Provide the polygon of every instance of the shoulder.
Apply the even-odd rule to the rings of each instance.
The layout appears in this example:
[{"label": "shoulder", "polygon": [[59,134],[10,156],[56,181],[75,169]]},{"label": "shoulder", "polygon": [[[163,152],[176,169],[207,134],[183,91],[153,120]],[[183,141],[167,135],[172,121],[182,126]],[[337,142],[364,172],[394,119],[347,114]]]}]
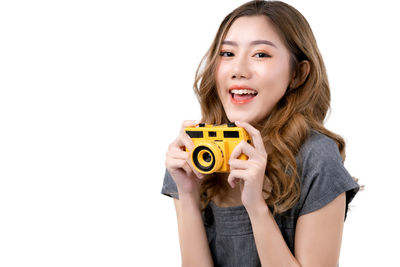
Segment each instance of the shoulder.
[{"label": "shoulder", "polygon": [[343,160],[341,156],[337,145],[335,141],[329,137],[325,135],[314,130],[311,130],[309,136],[305,141],[300,148],[299,153],[296,155],[296,159],[298,171],[302,174],[301,178],[313,172],[323,169],[336,168],[344,168],[343,164]]},{"label": "shoulder", "polygon": [[343,192],[348,192],[348,197],[347,202],[349,203],[357,191],[359,186],[354,180],[345,167],[337,145],[335,141],[329,137],[316,131],[312,130],[309,136],[303,144],[300,149],[296,159],[298,165],[297,168],[300,180],[301,190],[299,203],[300,215],[311,212],[324,206],[330,202]]},{"label": "shoulder", "polygon": [[[305,141],[301,147],[299,153],[298,158],[302,161],[303,165],[305,163],[311,164],[310,163],[323,161],[332,160],[338,161],[342,163],[343,161],[340,154],[338,147],[335,141],[329,137],[325,135],[314,130],[311,130],[309,137]],[[306,160],[310,160],[311,158],[312,162],[306,162]]]}]

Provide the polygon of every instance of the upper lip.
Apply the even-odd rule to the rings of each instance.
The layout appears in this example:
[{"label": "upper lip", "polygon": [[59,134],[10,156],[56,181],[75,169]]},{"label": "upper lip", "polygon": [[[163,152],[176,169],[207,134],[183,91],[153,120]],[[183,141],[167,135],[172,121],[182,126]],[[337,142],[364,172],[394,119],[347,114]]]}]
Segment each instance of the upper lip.
[{"label": "upper lip", "polygon": [[254,91],[258,93],[257,90],[256,90],[249,86],[245,85],[231,85],[233,86],[229,87],[229,93],[231,90],[238,89],[245,89]]}]

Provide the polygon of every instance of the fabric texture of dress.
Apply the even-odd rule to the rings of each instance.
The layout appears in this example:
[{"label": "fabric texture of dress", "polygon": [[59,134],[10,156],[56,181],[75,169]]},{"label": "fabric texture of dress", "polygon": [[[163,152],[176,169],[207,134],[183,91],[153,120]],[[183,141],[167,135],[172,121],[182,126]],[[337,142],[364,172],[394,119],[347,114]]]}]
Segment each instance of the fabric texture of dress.
[{"label": "fabric texture of dress", "polygon": [[[299,200],[293,207],[284,213],[275,216],[275,220],[290,250],[294,253],[294,241],[297,219],[301,216],[317,210],[327,205],[342,193],[346,192],[346,217],[348,206],[360,188],[345,168],[336,143],[331,138],[312,130],[310,135],[304,143],[296,157],[297,168],[300,179],[301,191]],[[246,267],[261,266],[256,247],[249,217],[244,206],[228,207],[219,207],[211,201],[203,213],[203,219],[211,252],[215,266]],[[176,185],[169,173],[166,170],[161,193],[170,197],[179,198]]]}]

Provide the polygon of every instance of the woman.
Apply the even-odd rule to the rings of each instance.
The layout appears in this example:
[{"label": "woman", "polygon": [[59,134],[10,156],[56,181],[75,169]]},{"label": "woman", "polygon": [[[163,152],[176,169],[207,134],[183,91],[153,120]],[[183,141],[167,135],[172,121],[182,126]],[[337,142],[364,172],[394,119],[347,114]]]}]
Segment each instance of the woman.
[{"label": "woman", "polygon": [[[193,148],[193,143],[183,130],[186,126],[193,126],[200,122],[185,121],[178,137],[170,144],[166,159],[166,172],[162,193],[174,197],[178,224],[182,266],[337,266],[338,262],[344,221],[348,205],[360,188],[343,166],[345,155],[345,144],[342,138],[326,129],[323,124],[330,102],[330,91],[325,67],[310,26],[302,15],[292,7],[280,1],[251,1],[237,8],[224,19],[209,50],[206,54],[196,74],[195,88],[202,110],[202,122],[209,124],[222,124],[234,121],[239,126],[245,128],[252,138],[253,145],[243,142],[236,146],[230,157],[230,174],[216,173],[206,176],[196,172],[190,162],[190,152]],[[236,159],[243,153],[249,157],[246,161]]]}]

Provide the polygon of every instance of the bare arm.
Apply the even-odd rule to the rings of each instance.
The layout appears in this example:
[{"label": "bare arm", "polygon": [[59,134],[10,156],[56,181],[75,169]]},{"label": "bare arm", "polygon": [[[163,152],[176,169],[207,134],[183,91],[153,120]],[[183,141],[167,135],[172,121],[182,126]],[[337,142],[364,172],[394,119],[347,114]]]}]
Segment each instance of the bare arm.
[{"label": "bare arm", "polygon": [[197,122],[191,121],[183,121],[180,134],[169,146],[166,157],[166,166],[170,174],[177,186],[179,196],[179,200],[174,199],[175,208],[177,217],[179,237],[182,261],[182,266],[206,266],[213,266],[213,263],[202,219],[200,205],[200,190],[199,181],[203,176],[193,170],[190,161],[189,152],[185,151],[186,147],[190,152],[193,148],[193,143],[188,135],[184,131],[185,127],[194,125]]},{"label": "bare arm", "polygon": [[344,223],[346,195],[343,193],[326,206],[316,211],[299,217],[297,224],[295,238],[295,253],[296,257],[303,266],[318,266],[335,267],[338,265],[343,229]]},{"label": "bare arm", "polygon": [[[268,178],[264,176],[268,157],[260,132],[248,123],[236,121],[236,125],[245,128],[252,138],[254,146],[244,142],[242,142],[236,146],[232,153],[229,161],[231,170],[228,180],[233,189],[236,185],[235,181],[240,181],[242,202],[248,212],[251,222],[256,245],[262,266],[279,267],[279,266],[336,267],[338,262],[344,221],[346,195],[343,193],[330,203],[319,210],[300,216],[297,221],[295,237],[295,255],[292,254],[285,241],[264,199],[262,190]],[[249,157],[247,161],[236,159],[242,152]]]},{"label": "bare arm", "polygon": [[174,199],[177,218],[180,246],[182,261],[182,266],[200,266],[202,267],[213,266],[213,262],[207,239],[205,230],[200,210],[200,204],[199,199],[197,199],[191,195],[180,195],[180,200]]},{"label": "bare arm", "polygon": [[257,211],[249,215],[251,220],[257,248],[260,258],[262,266],[296,266],[319,267],[336,267],[338,263],[343,229],[345,209],[345,193],[343,193],[326,206],[316,211],[299,217],[296,228],[295,241],[295,257],[289,250],[275,221],[267,208],[261,208]]},{"label": "bare arm", "polygon": [[259,254],[260,261],[263,267],[271,266],[275,267],[284,266],[301,266],[289,249],[281,233],[279,228],[267,206],[266,205],[249,214],[253,230],[254,237],[258,254]]}]

